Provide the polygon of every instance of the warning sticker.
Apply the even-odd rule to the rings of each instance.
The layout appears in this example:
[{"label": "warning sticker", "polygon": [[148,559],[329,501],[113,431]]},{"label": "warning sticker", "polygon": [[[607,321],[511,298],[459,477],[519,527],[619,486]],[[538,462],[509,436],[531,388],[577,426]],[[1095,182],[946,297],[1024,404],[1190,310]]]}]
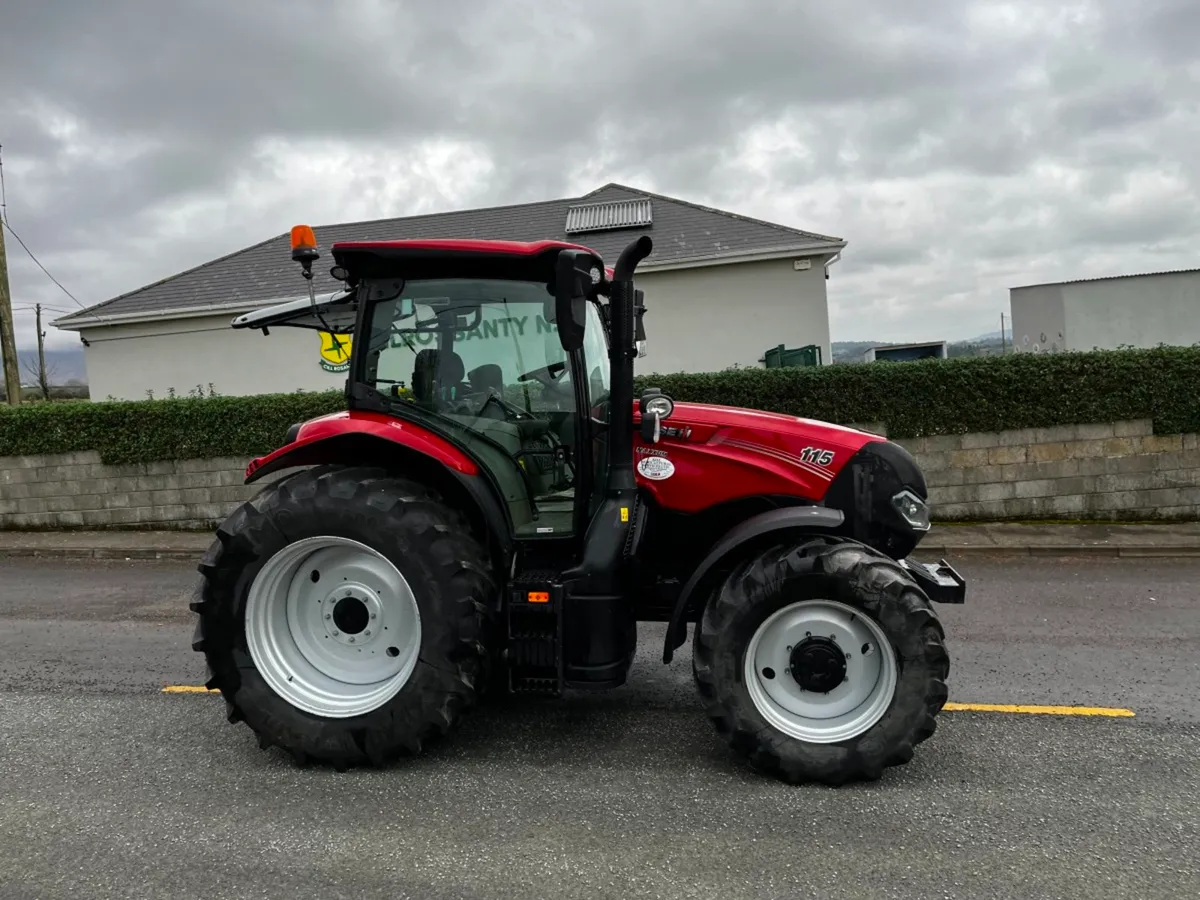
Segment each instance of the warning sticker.
[{"label": "warning sticker", "polygon": [[675,471],[674,465],[668,458],[657,456],[647,456],[640,459],[637,464],[637,473],[650,480],[664,480],[672,477]]}]

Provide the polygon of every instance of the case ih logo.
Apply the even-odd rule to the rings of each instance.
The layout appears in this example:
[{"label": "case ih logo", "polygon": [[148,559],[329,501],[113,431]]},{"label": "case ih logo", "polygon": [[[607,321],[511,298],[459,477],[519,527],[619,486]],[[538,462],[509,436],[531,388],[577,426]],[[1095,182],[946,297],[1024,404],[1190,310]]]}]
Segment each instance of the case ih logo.
[{"label": "case ih logo", "polygon": [[810,446],[803,449],[800,454],[800,458],[805,462],[823,467],[827,467],[831,465],[835,457],[835,452],[827,449],[815,448]]}]

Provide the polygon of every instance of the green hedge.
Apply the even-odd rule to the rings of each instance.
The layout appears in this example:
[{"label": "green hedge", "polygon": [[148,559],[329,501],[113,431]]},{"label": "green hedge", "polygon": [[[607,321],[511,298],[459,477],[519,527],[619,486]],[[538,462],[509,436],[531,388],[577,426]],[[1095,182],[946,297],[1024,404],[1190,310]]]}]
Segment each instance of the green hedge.
[{"label": "green hedge", "polygon": [[[638,377],[638,389],[653,384],[676,398],[783,412],[841,423],[883,423],[892,438],[1152,418],[1157,433],[1200,432],[1200,347],[1034,355],[827,366],[814,369],[734,370],[715,373]],[[234,398],[217,397],[124,402],[62,402],[0,409],[0,457],[98,450],[104,462],[114,464],[173,459],[258,455],[278,446],[290,424],[344,407],[341,391]]]},{"label": "green hedge", "polygon": [[1157,433],[1200,432],[1200,347],[1063,353],[1048,355],[1018,354],[1003,356],[837,365],[802,369],[747,369],[708,374],[682,374],[638,379],[643,384],[654,383],[677,400],[704,401],[764,409],[840,423],[885,423],[889,436],[899,438],[1151,418]]},{"label": "green hedge", "polygon": [[59,453],[98,450],[103,462],[110,464],[137,463],[171,459],[200,459],[230,456],[250,458],[280,445],[290,424],[344,408],[342,391],[238,397],[221,397],[115,402],[78,401],[32,404],[0,410],[0,457]]}]

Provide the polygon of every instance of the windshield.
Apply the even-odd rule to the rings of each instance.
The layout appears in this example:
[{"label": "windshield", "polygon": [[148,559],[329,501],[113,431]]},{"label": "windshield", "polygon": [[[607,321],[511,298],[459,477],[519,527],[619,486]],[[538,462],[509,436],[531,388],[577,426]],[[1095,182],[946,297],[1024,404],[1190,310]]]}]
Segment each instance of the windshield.
[{"label": "windshield", "polygon": [[[457,278],[407,281],[391,287],[370,311],[363,381],[386,395],[411,403],[413,411],[485,440],[517,466],[524,490],[541,512],[556,504],[569,513],[575,484],[575,450],[577,409],[571,368],[554,323],[554,298],[545,282]],[[603,403],[610,393],[607,345],[599,312],[590,302],[583,350],[591,405]],[[365,285],[371,295],[378,296],[388,282]]]}]

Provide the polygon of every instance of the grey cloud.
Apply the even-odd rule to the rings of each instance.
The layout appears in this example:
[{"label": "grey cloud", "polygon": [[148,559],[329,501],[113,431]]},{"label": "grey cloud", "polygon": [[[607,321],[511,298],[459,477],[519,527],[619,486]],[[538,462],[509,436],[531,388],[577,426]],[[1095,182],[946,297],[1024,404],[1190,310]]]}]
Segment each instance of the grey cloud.
[{"label": "grey cloud", "polygon": [[[1195,107],[1200,10],[1193,0],[1089,0],[1063,5],[1028,2],[853,0],[816,6],[776,0],[490,2],[218,2],[129,0],[79,2],[10,4],[0,36],[0,141],[17,180],[9,184],[13,222],[60,277],[90,303],[286,229],[294,218],[400,215],[436,204],[494,204],[542,199],[614,179],[844,237],[851,243],[830,284],[836,337],[863,337],[862,311],[912,330],[943,327],[938,302],[987,320],[1003,305],[1009,272],[1031,281],[1074,264],[1094,266],[1122,242],[1145,248],[1146,259],[1175,265],[1199,231],[1200,114]],[[437,138],[481,148],[492,166],[482,181],[423,183],[405,165]],[[345,148],[347,171],[283,187],[273,159],[258,154],[268,140],[306,152],[323,141]],[[1112,205],[1132,177],[1180,170],[1186,190],[1156,203]],[[748,169],[741,154],[753,129],[772,125],[797,138],[804,152],[768,155],[762,172]],[[9,247],[19,296],[65,299]],[[175,210],[199,202],[214,213],[183,234],[163,229]],[[75,139],[55,132],[59,115],[81,123]],[[110,239],[109,253],[94,252],[100,233]]]}]

